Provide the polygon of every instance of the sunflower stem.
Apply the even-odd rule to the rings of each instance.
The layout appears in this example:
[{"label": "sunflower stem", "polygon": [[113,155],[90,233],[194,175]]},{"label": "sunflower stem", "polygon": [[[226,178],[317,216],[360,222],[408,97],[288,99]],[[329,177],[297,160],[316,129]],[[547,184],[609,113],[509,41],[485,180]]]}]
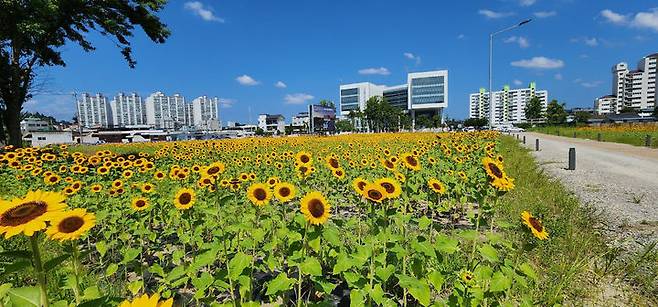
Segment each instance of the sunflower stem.
[{"label": "sunflower stem", "polygon": [[74,273],[75,283],[73,290],[76,302],[76,305],[79,305],[81,303],[80,288],[80,270],[81,268],[79,260],[79,250],[77,245],[75,241],[72,243],[73,259],[73,263],[72,261]]},{"label": "sunflower stem", "polygon": [[38,237],[38,233],[31,236],[30,240],[32,251],[34,265],[37,275],[37,279],[39,284],[40,294],[40,301],[42,307],[47,307],[49,306],[47,290],[46,277],[46,273],[43,268],[39,247]]},{"label": "sunflower stem", "polygon": [[[302,274],[301,263],[299,263],[298,266],[298,277],[297,298],[297,302],[296,306],[301,307],[302,305]],[[305,225],[303,238],[302,243],[302,256],[301,260],[305,258],[306,247],[307,231],[309,223],[307,222]]]}]

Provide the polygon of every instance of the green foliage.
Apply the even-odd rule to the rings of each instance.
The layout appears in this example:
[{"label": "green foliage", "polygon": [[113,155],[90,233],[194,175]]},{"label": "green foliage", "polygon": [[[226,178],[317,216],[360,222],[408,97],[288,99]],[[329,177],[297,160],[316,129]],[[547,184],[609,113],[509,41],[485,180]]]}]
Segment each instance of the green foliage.
[{"label": "green foliage", "polygon": [[574,113],[574,121],[577,123],[587,123],[588,121],[592,116],[592,114],[588,112],[580,111]]},{"label": "green foliage", "polygon": [[562,124],[566,123],[567,115],[568,115],[565,109],[565,103],[560,104],[557,100],[553,100],[547,105],[546,114],[546,119],[549,124]]},{"label": "green foliage", "polygon": [[354,126],[350,120],[337,120],[335,126],[336,124],[336,130],[339,132],[347,132],[354,131]]},{"label": "green foliage", "polygon": [[464,126],[470,127],[474,127],[479,128],[484,127],[488,125],[488,119],[484,117],[480,118],[470,118],[465,120],[464,122]]},{"label": "green foliage", "polygon": [[389,131],[398,131],[400,126],[400,117],[402,114],[401,110],[390,105],[383,96],[373,96],[366,103],[366,108],[363,113],[371,130],[376,132]]},{"label": "green foliage", "polygon": [[525,115],[526,119],[539,119],[544,117],[544,113],[543,106],[540,99],[536,96],[531,98],[529,102],[526,104],[525,111]]}]

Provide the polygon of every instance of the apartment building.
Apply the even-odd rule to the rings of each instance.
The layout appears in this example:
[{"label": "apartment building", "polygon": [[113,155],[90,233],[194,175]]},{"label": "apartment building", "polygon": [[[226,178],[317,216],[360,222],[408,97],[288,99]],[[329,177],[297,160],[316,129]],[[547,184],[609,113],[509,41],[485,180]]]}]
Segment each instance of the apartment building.
[{"label": "apartment building", "polygon": [[[625,109],[631,109],[639,112],[652,109],[657,105],[656,84],[656,79],[658,56],[658,52],[644,57],[639,61],[635,70],[630,70],[628,64],[624,62],[619,63],[612,67],[612,72],[613,76],[612,81],[612,95],[608,95],[595,99],[595,105],[596,112],[600,114],[613,113],[618,114]],[[607,106],[606,103],[610,103],[609,110],[605,109],[600,109],[596,106]],[[613,102],[608,96],[614,96]],[[606,101],[599,101],[603,98]]]},{"label": "apartment building", "polygon": [[[531,82],[527,88],[512,89],[506,84],[502,90],[493,92],[492,99],[494,116],[492,125],[496,126],[522,123],[526,122],[525,112],[526,104],[534,97],[538,97],[544,110],[547,108],[548,94],[547,90],[536,90],[536,82]],[[473,93],[469,95],[469,118],[490,118],[489,93],[482,87],[478,93]]]},{"label": "apartment building", "polygon": [[145,125],[146,123],[146,119],[145,104],[140,96],[136,93],[132,93],[127,95],[124,93],[118,93],[110,103],[110,104],[114,127],[123,127]]},{"label": "apartment building", "polygon": [[99,93],[92,95],[88,93],[83,93],[77,100],[77,111],[79,123],[84,127],[89,128],[107,128],[112,127],[113,121],[110,104],[105,96]]}]

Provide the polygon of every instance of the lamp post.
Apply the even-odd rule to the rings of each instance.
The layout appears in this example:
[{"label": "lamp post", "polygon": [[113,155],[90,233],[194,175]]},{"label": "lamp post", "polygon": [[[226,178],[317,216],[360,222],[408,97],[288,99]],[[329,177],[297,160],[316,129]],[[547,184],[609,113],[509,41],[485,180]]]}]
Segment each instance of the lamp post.
[{"label": "lamp post", "polygon": [[76,116],[78,124],[79,142],[79,144],[82,144],[83,142],[81,118],[80,117],[80,112],[78,107],[77,92],[74,91],[70,93],[73,96],[76,109]]},{"label": "lamp post", "polygon": [[532,19],[526,19],[517,24],[500,30],[489,34],[489,92],[488,96],[489,108],[489,128],[492,129],[495,116],[494,115],[494,109],[492,87],[492,80],[493,66],[492,62],[493,58],[493,39],[495,35],[517,28],[526,24],[532,21]]}]

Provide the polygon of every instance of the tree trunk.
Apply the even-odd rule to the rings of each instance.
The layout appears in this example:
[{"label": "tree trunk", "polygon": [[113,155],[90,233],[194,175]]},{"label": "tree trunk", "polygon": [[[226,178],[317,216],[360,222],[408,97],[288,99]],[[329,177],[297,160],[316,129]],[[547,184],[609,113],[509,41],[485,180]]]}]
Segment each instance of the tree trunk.
[{"label": "tree trunk", "polygon": [[7,142],[5,133],[4,124],[4,111],[0,111],[0,144],[2,145],[6,145]]},{"label": "tree trunk", "polygon": [[22,135],[20,125],[20,119],[22,104],[15,101],[14,102],[10,102],[6,101],[6,109],[4,113],[4,120],[7,130],[9,137],[8,144],[17,147],[22,147]]}]

